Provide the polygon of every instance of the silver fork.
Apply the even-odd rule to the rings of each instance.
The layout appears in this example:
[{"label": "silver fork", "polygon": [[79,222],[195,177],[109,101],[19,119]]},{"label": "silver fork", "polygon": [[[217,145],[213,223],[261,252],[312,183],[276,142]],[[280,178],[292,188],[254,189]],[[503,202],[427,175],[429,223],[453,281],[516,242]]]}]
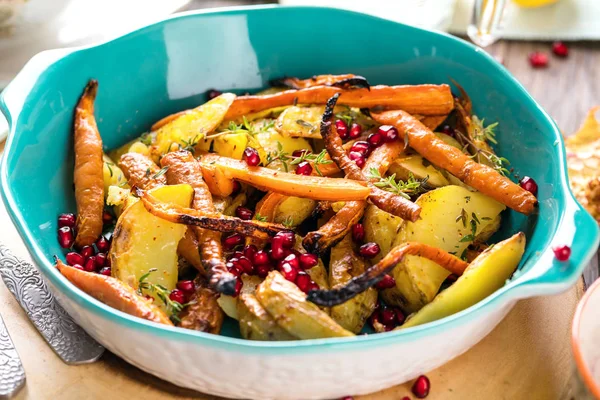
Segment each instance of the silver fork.
[{"label": "silver fork", "polygon": [[1,315],[0,318],[0,399],[6,399],[10,398],[18,392],[23,386],[25,382],[25,373],[19,356],[10,337]]}]

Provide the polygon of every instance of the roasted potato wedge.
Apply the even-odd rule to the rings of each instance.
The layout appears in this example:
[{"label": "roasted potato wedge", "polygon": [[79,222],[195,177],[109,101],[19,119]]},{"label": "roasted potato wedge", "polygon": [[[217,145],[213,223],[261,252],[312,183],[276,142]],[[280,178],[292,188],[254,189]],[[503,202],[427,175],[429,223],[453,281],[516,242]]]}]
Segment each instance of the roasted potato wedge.
[{"label": "roasted potato wedge", "polygon": [[[118,219],[113,236],[113,240],[110,252],[110,258],[112,266],[112,275],[137,290],[140,278],[154,268],[155,272],[149,274],[146,279],[150,283],[164,285],[169,291],[175,287],[178,275],[177,252],[178,243],[185,233],[187,226],[168,222],[149,213],[145,208],[142,202],[138,201],[126,209]],[[161,187],[150,191],[154,196],[164,202],[189,207],[193,194],[193,189],[188,185],[175,185]]]},{"label": "roasted potato wedge", "polygon": [[487,297],[502,287],[511,276],[519,264],[525,249],[526,239],[524,233],[520,232],[513,236],[488,248],[475,259],[455,283],[438,295],[433,301],[411,316],[406,321],[399,329],[415,326],[440,319],[466,309]]},{"label": "roasted potato wedge", "polygon": [[279,204],[275,213],[274,222],[277,223],[285,223],[291,227],[296,227],[302,223],[306,219],[310,217],[317,203],[315,200],[297,197],[288,197]]},{"label": "roasted potato wedge", "polygon": [[[221,294],[217,301],[217,302],[226,315],[234,319],[238,320],[238,308],[237,304],[239,297],[234,297],[226,295]],[[251,276],[244,274],[241,276],[243,284],[240,295],[248,293],[248,294],[252,294],[255,292],[256,288],[262,281],[261,277],[255,276]]]},{"label": "roasted potato wedge", "polygon": [[381,210],[377,207],[371,204],[369,204],[366,208],[363,219],[363,223],[365,230],[365,240],[368,242],[374,242],[379,244],[381,251],[373,260],[376,262],[380,261],[390,250],[392,248],[392,244],[404,220],[400,218]]},{"label": "roasted potato wedge", "polygon": [[239,319],[240,331],[243,338],[251,340],[272,341],[295,340],[296,338],[280,327],[260,303],[254,294],[245,293],[240,295],[237,305],[237,314]]},{"label": "roasted potato wedge", "polygon": [[287,281],[278,271],[271,271],[265,280],[257,287],[256,296],[260,303],[281,327],[291,334],[301,339],[311,339],[333,337],[341,337],[354,336],[353,333],[343,328],[315,305],[306,300],[306,296],[294,283]]},{"label": "roasted potato wedge", "polygon": [[214,139],[213,146],[213,150],[219,155],[236,159],[241,159],[244,151],[248,144],[248,135],[243,132],[239,133],[232,133],[221,135]]},{"label": "roasted potato wedge", "polygon": [[[392,245],[393,247],[409,241],[416,241],[436,247],[460,257],[469,245],[475,241],[475,237],[493,223],[506,206],[478,192],[471,192],[461,187],[451,185],[436,189],[423,195],[415,202],[422,207],[421,219],[415,222],[405,222],[401,227]],[[432,300],[449,273],[446,269],[429,260],[414,256],[406,256],[404,261],[392,271],[396,282],[396,288],[388,289],[383,292],[384,299],[389,303],[400,307],[406,312],[417,311]]]},{"label": "roasted potato wedge", "polygon": [[450,184],[449,182],[439,170],[428,161],[421,156],[416,154],[414,154],[396,159],[393,163],[390,164],[388,172],[390,174],[396,174],[397,178],[405,181],[409,179],[410,175],[412,174],[414,178],[421,179],[427,178],[427,185],[435,187],[442,187]]},{"label": "roasted potato wedge", "polygon": [[[374,310],[377,302],[378,294],[376,288],[370,288],[342,304],[335,306],[331,308],[331,317],[344,328],[354,333],[360,332],[367,320]],[[331,288],[336,288],[337,286],[344,285],[354,277],[363,273],[368,266],[365,260],[357,256],[354,252],[350,235],[347,235],[343,240],[332,248],[331,252],[329,268],[329,282]]]}]

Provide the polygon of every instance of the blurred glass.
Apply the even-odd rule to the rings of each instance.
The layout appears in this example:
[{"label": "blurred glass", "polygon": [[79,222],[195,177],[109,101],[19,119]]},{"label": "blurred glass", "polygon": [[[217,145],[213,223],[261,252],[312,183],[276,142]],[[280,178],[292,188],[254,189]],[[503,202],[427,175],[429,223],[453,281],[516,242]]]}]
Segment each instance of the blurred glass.
[{"label": "blurred glass", "polygon": [[506,0],[475,0],[474,7],[470,23],[467,29],[467,34],[474,43],[481,47],[485,47],[494,43],[499,37],[500,27],[502,16],[506,2]]}]

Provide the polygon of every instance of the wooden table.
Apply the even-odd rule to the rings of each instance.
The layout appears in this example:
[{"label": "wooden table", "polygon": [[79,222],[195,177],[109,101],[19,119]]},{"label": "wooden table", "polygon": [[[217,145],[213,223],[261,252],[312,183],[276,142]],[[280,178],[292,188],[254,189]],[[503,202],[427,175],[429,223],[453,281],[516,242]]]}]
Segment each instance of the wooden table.
[{"label": "wooden table", "polygon": [[[569,339],[570,326],[575,306],[584,291],[581,281],[577,286],[559,296],[530,299],[519,302],[503,322],[485,339],[466,353],[440,368],[428,374],[432,383],[432,390],[428,399],[462,399],[473,398],[508,399],[548,399],[565,398],[573,368]],[[209,396],[181,389],[138,370],[108,352],[95,364],[71,367],[64,364],[53,354],[4,286],[0,283],[0,310],[22,359],[27,375],[27,386],[16,399],[96,399],[127,400],[141,398],[149,400],[169,398],[180,399],[216,399]],[[500,43],[491,48],[492,53],[503,58],[506,65],[556,120],[565,133],[573,133],[591,106],[600,104],[600,73],[596,72],[600,63],[600,44],[575,44],[571,46],[571,56],[565,60],[551,59],[551,66],[545,70],[532,70],[527,61],[527,54],[534,49],[549,49],[548,43]],[[372,395],[355,397],[364,400],[396,400],[410,394],[410,384],[404,384]]]}]

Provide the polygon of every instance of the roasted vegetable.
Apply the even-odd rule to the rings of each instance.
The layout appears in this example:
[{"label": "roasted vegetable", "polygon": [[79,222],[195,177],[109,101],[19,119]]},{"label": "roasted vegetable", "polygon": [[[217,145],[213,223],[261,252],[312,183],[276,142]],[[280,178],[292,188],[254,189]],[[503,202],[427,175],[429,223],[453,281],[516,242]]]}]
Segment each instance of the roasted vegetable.
[{"label": "roasted vegetable", "polygon": [[380,248],[380,252],[374,259],[374,261],[378,262],[391,250],[393,240],[394,240],[403,221],[401,218],[392,215],[380,209],[373,205],[367,205],[364,215],[363,222],[365,233],[365,242],[374,242],[378,244]]},{"label": "roasted vegetable", "polygon": [[97,81],[90,80],[75,109],[74,122],[74,143],[75,159],[74,176],[75,198],[77,206],[77,235],[74,243],[80,247],[93,244],[102,233],[103,224],[102,220],[104,201],[103,157],[102,142],[96,123],[94,115],[94,102],[96,97],[98,85]]},{"label": "roasted vegetable", "polygon": [[[345,284],[354,277],[364,273],[368,266],[365,260],[357,256],[352,247],[352,241],[349,234],[339,243],[331,249],[330,263],[329,268],[329,280],[331,288],[336,288]],[[331,317],[344,328],[352,332],[356,333],[360,332],[368,318],[374,310],[377,302],[377,291],[374,287],[369,289],[344,303],[331,308]]]},{"label": "roasted vegetable", "polygon": [[379,114],[373,114],[373,118],[381,124],[392,125],[396,127],[403,138],[407,138],[409,145],[436,166],[445,169],[472,187],[517,211],[529,215],[537,208],[537,200],[534,195],[514,183],[489,166],[475,162],[470,157],[454,147],[447,144],[441,140],[430,130],[409,114],[402,110],[384,112]]},{"label": "roasted vegetable", "polygon": [[119,166],[127,178],[128,180],[129,186],[146,189],[150,189],[166,185],[167,181],[163,171],[147,156],[137,153],[126,153],[119,159]]},{"label": "roasted vegetable", "polygon": [[[173,289],[176,285],[178,273],[177,258],[177,247],[187,228],[183,225],[166,221],[153,215],[146,210],[142,202],[137,202],[125,210],[118,220],[115,229],[109,256],[111,261],[113,276],[124,282],[135,289],[138,288],[140,278],[148,273],[154,267],[157,271],[147,276],[147,282],[154,284],[160,284],[169,290]],[[163,186],[150,191],[155,198],[168,204],[177,204],[183,206],[188,206],[192,200],[193,190],[189,185]]]},{"label": "roasted vegetable", "polygon": [[[415,222],[407,222],[402,225],[392,245],[397,246],[405,242],[414,241],[430,245],[461,257],[469,244],[473,243],[481,232],[489,232],[488,227],[497,226],[494,222],[505,207],[496,201],[478,192],[472,192],[457,186],[446,186],[424,194],[416,202],[423,208],[421,219]],[[410,312],[416,311],[431,301],[450,272],[429,260],[408,255],[405,260],[395,268],[393,272],[397,287],[383,291],[383,298],[389,303],[400,307],[404,310]]]},{"label": "roasted vegetable", "polygon": [[268,312],[264,308],[260,303],[254,294],[248,293],[240,294],[237,304],[237,312],[239,321],[241,337],[251,340],[272,341],[295,340],[296,338],[278,325]]},{"label": "roasted vegetable", "polygon": [[[237,304],[239,297],[234,297],[227,295],[221,294],[217,301],[217,302],[226,315],[238,321]],[[241,277],[243,285],[239,295],[246,294],[253,294],[257,286],[262,282],[261,278],[255,275],[251,276],[244,274]]]},{"label": "roasted vegetable", "polygon": [[116,187],[126,186],[127,181],[123,172],[113,161],[113,160],[105,154],[103,156],[103,172],[104,192],[104,196],[107,198],[110,186],[118,186]]},{"label": "roasted vegetable", "polygon": [[334,337],[354,336],[351,332],[343,328],[315,305],[307,302],[305,294],[294,284],[288,281],[277,271],[271,271],[265,280],[257,287],[256,296],[260,303],[281,327],[291,334],[301,339],[310,339]]},{"label": "roasted vegetable", "polygon": [[197,278],[195,281],[196,291],[191,297],[187,305],[179,315],[180,321],[179,326],[189,329],[216,334],[220,332],[224,317],[223,311],[219,306],[217,302],[219,295],[216,291],[209,287],[204,278]]},{"label": "roasted vegetable", "polygon": [[318,86],[333,86],[343,88],[369,88],[370,86],[368,82],[364,77],[351,74],[347,74],[343,75],[322,75],[314,76],[310,78],[302,80],[294,77],[286,77],[272,80],[269,82],[271,86],[282,87],[286,87],[294,89],[300,89]]},{"label": "roasted vegetable", "polygon": [[440,171],[420,155],[409,155],[397,159],[389,166],[389,174],[395,174],[397,179],[400,179],[406,181],[410,178],[411,174],[414,178],[422,180],[426,178],[426,184],[430,187],[442,187],[450,184]]},{"label": "roasted vegetable", "polygon": [[181,149],[194,149],[198,142],[203,139],[220,125],[236,96],[230,93],[224,93],[208,102],[173,119],[159,128],[156,133],[156,137],[151,147],[151,152],[153,159],[157,162],[160,156],[170,151]]},{"label": "roasted vegetable", "polygon": [[108,155],[112,160],[116,161],[120,160],[121,156],[127,153],[138,153],[150,157],[150,144],[156,134],[150,133],[144,133],[139,137],[114,150],[110,151]]},{"label": "roasted vegetable", "polygon": [[152,301],[139,296],[134,289],[117,279],[100,274],[83,271],[66,265],[56,257],[56,265],[58,269],[70,282],[89,295],[109,306],[128,314],[142,318],[151,321],[167,325],[172,325],[170,319],[161,309],[154,305]]},{"label": "roasted vegetable", "polygon": [[406,321],[399,329],[415,326],[440,319],[466,309],[487,297],[506,284],[506,280],[510,278],[517,267],[524,252],[526,239],[524,234],[520,232],[511,237],[488,248],[475,259],[465,271],[461,277],[448,288],[439,294],[433,301],[411,316]]}]

